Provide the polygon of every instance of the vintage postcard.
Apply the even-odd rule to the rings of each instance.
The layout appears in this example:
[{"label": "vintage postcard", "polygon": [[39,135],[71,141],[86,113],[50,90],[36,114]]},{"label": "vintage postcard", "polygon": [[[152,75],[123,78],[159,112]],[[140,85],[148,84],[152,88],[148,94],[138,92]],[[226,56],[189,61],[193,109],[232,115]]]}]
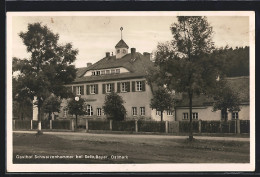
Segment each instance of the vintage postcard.
[{"label": "vintage postcard", "polygon": [[114,12],[96,11],[98,12],[7,12],[7,19],[7,118],[7,172],[208,172],[212,171],[231,172],[254,171],[255,167],[255,15],[253,11],[224,11],[208,12],[198,11],[188,12],[184,11],[174,12],[153,11],[149,12],[132,12],[128,11]]}]

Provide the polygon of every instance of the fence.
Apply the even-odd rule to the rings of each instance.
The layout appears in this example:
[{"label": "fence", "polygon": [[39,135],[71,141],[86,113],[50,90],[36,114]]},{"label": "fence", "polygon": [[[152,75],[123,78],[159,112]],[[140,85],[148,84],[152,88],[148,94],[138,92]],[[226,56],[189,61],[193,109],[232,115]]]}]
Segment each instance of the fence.
[{"label": "fence", "polygon": [[[92,130],[119,131],[142,132],[148,132],[171,133],[188,133],[190,129],[189,121],[176,121],[172,122],[164,121],[160,122],[156,121],[133,120],[123,121],[101,120],[95,120],[81,119],[78,123],[77,128],[82,128],[87,131]],[[250,120],[240,120],[218,121],[204,121],[198,120],[200,121],[193,121],[193,133],[236,133],[238,134],[243,133],[250,133]],[[41,129],[63,129],[70,130],[74,131],[76,127],[74,118],[70,120],[45,120],[41,122]],[[38,128],[38,122],[31,120],[13,120],[13,128],[16,130],[23,130],[34,129],[34,130]]]}]

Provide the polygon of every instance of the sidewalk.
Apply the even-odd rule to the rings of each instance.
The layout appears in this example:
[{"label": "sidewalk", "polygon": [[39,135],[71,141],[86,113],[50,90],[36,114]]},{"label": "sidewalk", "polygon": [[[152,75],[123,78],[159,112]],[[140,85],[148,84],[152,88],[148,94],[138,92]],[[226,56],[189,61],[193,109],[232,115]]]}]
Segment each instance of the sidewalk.
[{"label": "sidewalk", "polygon": [[[54,135],[71,136],[83,136],[88,137],[86,136],[95,137],[105,137],[124,138],[137,138],[156,139],[186,139],[189,137],[187,136],[182,136],[166,135],[168,136],[162,135],[155,135],[145,134],[147,135],[141,134],[106,134],[94,133],[76,132],[44,132],[44,134]],[[250,138],[231,137],[220,137],[202,136],[194,136],[195,139],[202,140],[206,140],[225,141],[233,141],[246,142],[250,142]],[[13,131],[13,133],[24,133],[35,134],[38,132],[36,131]]]}]

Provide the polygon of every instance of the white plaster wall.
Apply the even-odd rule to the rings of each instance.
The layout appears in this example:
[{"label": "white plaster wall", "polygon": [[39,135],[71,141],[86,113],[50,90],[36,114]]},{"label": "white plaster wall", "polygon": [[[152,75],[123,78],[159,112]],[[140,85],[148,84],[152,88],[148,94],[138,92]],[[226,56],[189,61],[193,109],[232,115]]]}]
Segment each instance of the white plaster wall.
[{"label": "white plaster wall", "polygon": [[[173,110],[173,115],[167,115],[167,113],[165,110],[163,113],[163,121],[175,121],[175,113]],[[151,114],[152,120],[161,121],[161,116],[160,115],[156,115],[156,111],[154,108],[152,111],[151,109]]]}]

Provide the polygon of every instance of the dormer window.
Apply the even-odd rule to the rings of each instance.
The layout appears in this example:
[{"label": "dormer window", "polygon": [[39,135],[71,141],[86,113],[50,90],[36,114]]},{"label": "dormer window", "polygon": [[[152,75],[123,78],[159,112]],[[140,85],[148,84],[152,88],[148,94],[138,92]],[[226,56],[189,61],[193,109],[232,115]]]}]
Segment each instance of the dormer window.
[{"label": "dormer window", "polygon": [[100,75],[100,71],[96,71],[96,75]]},{"label": "dormer window", "polygon": [[111,69],[111,74],[115,74],[115,69]]},{"label": "dormer window", "polygon": [[101,70],[101,75],[104,75],[105,74],[105,70]]},{"label": "dormer window", "polygon": [[120,69],[116,69],[116,73],[119,74],[120,73]]},{"label": "dormer window", "polygon": [[106,70],[106,74],[110,74],[110,70]]},{"label": "dormer window", "polygon": [[93,76],[97,74],[96,73],[95,71],[92,71],[92,74]]}]

